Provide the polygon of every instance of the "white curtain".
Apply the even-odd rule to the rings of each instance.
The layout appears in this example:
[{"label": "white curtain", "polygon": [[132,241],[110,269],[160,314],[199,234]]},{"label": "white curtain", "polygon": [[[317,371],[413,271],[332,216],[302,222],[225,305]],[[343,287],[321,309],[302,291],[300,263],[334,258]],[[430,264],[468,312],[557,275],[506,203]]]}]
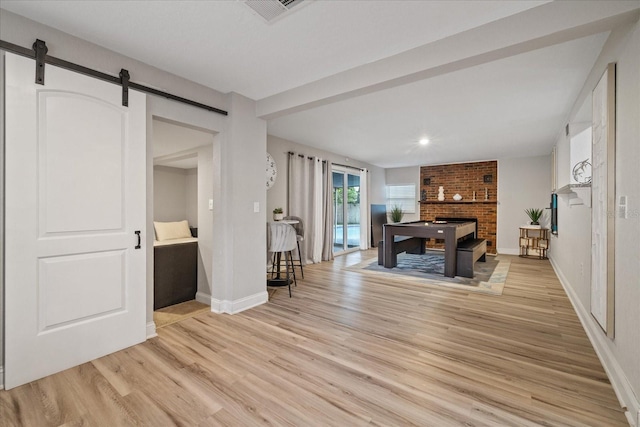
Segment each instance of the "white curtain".
[{"label": "white curtain", "polygon": [[315,157],[309,157],[294,153],[289,155],[289,196],[287,215],[293,215],[301,218],[304,224],[304,239],[301,243],[300,250],[304,264],[315,263],[333,258],[333,252],[330,258],[325,256],[326,234],[326,193],[323,188],[326,180],[324,177],[327,169],[323,167],[322,159]]},{"label": "white curtain", "polygon": [[368,173],[367,169],[361,169],[360,172],[360,249],[363,250],[369,249],[369,241],[370,243],[369,234],[369,213],[367,192],[368,186]]},{"label": "white curtain", "polygon": [[285,214],[300,217],[303,222],[304,228],[304,238],[300,243],[302,262],[303,264],[312,263],[314,258],[313,254],[315,246],[315,242],[316,210],[314,205],[315,201],[313,194],[315,174],[314,170],[315,159],[309,159],[305,156],[299,155],[294,153],[289,155],[288,194],[288,208]]},{"label": "white curtain", "polygon": [[328,159],[323,166],[323,197],[322,201],[323,207],[323,240],[322,261],[334,260],[333,249],[334,240],[333,225],[334,220],[333,217],[334,210],[333,203],[333,184],[332,167],[331,163]]},{"label": "white curtain", "polygon": [[333,224],[331,190],[331,171],[330,162],[323,163],[322,159],[316,157],[312,158],[295,153],[290,153],[289,158],[288,191],[288,204],[287,215],[300,217],[305,225],[304,239],[301,243],[302,260],[303,264],[316,263],[326,260],[334,259],[332,250],[333,240],[332,228]]},{"label": "white curtain", "polygon": [[323,222],[322,213],[323,209],[322,200],[323,195],[322,166],[322,160],[318,158],[314,158],[313,165],[313,181],[312,196],[313,200],[312,204],[314,212],[313,221],[314,219],[314,228],[313,251],[311,257],[313,262],[316,263],[321,262],[322,258],[323,240]]}]

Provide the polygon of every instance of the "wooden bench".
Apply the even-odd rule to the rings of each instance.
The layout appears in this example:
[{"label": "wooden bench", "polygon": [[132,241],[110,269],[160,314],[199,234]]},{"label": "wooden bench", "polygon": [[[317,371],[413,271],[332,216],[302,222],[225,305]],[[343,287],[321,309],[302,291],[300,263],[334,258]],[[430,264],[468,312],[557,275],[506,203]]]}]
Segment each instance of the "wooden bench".
[{"label": "wooden bench", "polygon": [[[424,254],[425,249],[425,239],[416,237],[402,236],[395,236],[393,246],[395,254],[405,252],[413,254]],[[384,241],[380,240],[378,244],[378,265],[383,265],[384,257]]]},{"label": "wooden bench", "polygon": [[469,278],[474,278],[474,265],[476,261],[486,262],[486,239],[468,239],[458,243],[457,250],[456,275]]}]

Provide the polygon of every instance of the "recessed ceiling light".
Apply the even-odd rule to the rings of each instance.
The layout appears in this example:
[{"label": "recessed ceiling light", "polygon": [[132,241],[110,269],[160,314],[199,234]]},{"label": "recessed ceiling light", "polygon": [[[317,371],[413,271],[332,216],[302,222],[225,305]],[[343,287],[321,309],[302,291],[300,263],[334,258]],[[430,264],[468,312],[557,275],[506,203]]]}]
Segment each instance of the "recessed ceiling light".
[{"label": "recessed ceiling light", "polygon": [[427,145],[429,143],[429,139],[427,138],[424,138],[420,139],[419,143],[422,145]]}]

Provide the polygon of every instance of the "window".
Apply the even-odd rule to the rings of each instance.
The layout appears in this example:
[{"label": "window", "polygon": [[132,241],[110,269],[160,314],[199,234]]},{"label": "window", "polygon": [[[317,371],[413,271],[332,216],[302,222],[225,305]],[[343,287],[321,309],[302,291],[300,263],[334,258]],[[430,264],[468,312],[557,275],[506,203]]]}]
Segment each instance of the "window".
[{"label": "window", "polygon": [[394,205],[400,206],[405,213],[415,213],[416,209],[416,201],[415,184],[404,184],[400,185],[386,185],[387,208],[388,212]]}]

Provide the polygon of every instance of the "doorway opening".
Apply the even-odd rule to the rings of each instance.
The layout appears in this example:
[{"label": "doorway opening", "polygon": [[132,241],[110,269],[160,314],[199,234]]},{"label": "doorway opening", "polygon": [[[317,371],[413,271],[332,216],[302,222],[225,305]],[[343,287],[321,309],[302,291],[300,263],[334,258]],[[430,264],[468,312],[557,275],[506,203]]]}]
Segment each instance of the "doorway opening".
[{"label": "doorway opening", "polygon": [[345,169],[334,166],[332,171],[334,220],[333,227],[333,251],[335,255],[358,250],[360,246],[361,227],[360,190],[361,192],[360,180],[360,176],[355,174],[350,173]]},{"label": "doorway opening", "polygon": [[203,262],[211,245],[212,237],[210,204],[213,174],[212,167],[213,134],[199,129],[153,117],[153,209],[154,231],[154,292],[154,320],[157,329],[200,313],[210,311],[210,298],[198,298],[198,292],[209,295],[210,279]]}]

